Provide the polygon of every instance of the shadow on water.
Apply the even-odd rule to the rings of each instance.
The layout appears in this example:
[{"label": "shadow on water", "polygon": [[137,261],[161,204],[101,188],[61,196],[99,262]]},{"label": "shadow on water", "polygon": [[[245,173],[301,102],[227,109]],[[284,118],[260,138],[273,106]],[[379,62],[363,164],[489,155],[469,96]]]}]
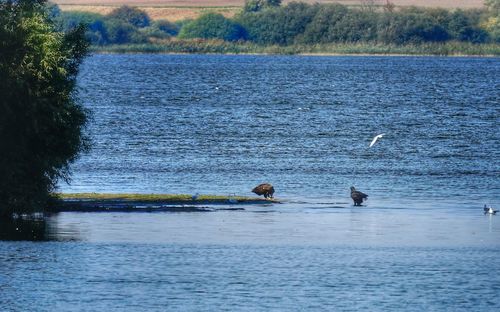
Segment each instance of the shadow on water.
[{"label": "shadow on water", "polygon": [[12,219],[0,219],[0,241],[70,241],[81,240],[78,231],[65,231],[62,234],[57,228],[57,222],[55,217],[49,217],[45,218],[26,219],[22,218]]},{"label": "shadow on water", "polygon": [[31,220],[17,219],[12,220],[8,219],[0,219],[0,240],[13,241],[47,241],[47,222],[42,219]]}]

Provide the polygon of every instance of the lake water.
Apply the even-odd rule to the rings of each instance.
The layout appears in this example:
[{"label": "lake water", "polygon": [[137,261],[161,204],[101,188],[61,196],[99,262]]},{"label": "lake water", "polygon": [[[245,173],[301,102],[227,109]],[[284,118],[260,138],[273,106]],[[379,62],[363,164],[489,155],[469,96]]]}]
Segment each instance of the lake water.
[{"label": "lake water", "polygon": [[[500,216],[484,216],[481,209],[485,203],[500,209],[500,58],[244,56],[160,55],[94,55],[84,63],[79,79],[80,97],[94,115],[88,130],[94,148],[75,163],[72,183],[59,185],[62,192],[111,192],[213,194],[255,196],[249,191],[258,183],[271,182],[282,204],[249,206],[240,211],[217,210],[210,212],[176,213],[62,213],[37,224],[2,225],[0,248],[0,311],[53,310],[244,311],[363,310],[380,311],[499,311],[500,303]],[[370,195],[365,207],[352,207],[349,187],[353,185]],[[371,139],[380,132],[386,134],[375,146],[368,148]]]}]

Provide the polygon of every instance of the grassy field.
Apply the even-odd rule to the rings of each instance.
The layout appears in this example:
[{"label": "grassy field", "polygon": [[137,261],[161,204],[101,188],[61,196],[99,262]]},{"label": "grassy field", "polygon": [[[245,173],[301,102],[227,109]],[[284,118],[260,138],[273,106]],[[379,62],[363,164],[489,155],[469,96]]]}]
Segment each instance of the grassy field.
[{"label": "grassy field", "polygon": [[[215,13],[219,13],[229,18],[241,11],[241,7],[163,7],[145,6],[140,8],[145,11],[153,20],[168,20],[172,22],[188,19],[194,19],[202,14],[211,12]],[[96,13],[104,15],[109,13],[119,6],[108,6],[104,5],[100,6],[88,5],[60,5],[61,10],[66,11],[80,11]]]},{"label": "grassy field", "polygon": [[[84,11],[105,14],[109,13],[115,8],[121,5],[129,5],[138,6],[147,12],[152,19],[165,19],[173,22],[186,19],[193,19],[206,12],[215,12],[220,13],[227,17],[232,17],[240,11],[245,0],[190,0],[186,1],[176,0],[105,0],[101,1],[97,0],[54,0],[55,3],[59,4],[63,11]],[[391,0],[391,2],[398,6],[408,6],[412,5],[429,7],[458,8],[481,8],[483,5],[483,0]],[[340,3],[352,6],[358,6],[370,3],[377,5],[383,5],[385,0],[311,0],[305,0],[302,2],[313,3]],[[292,1],[283,1],[286,3]]]}]

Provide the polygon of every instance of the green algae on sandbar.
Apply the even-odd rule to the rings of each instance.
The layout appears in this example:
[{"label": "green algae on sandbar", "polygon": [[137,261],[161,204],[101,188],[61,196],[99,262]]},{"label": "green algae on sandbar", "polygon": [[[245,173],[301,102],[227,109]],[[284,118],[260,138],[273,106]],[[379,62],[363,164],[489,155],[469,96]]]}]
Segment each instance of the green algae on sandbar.
[{"label": "green algae on sandbar", "polygon": [[[190,211],[208,211],[207,207],[193,206],[196,205],[205,205],[209,204],[220,205],[244,204],[248,205],[255,204],[265,204],[280,203],[277,200],[254,197],[249,197],[230,195],[199,195],[177,194],[134,194],[116,193],[112,194],[106,193],[60,193],[55,195],[59,200],[52,210],[57,212],[68,211],[87,211],[91,212],[104,211]],[[185,210],[188,206],[194,208]],[[177,207],[172,206],[177,205]]]},{"label": "green algae on sandbar", "polygon": [[191,203],[196,202],[211,202],[232,203],[257,202],[278,202],[277,200],[271,199],[266,199],[255,197],[250,197],[230,195],[195,195],[195,196],[187,194],[144,194],[122,193],[57,193],[56,196],[61,199],[67,201],[71,200],[76,201],[80,200],[83,201],[91,200],[102,201],[110,200],[129,201],[154,202],[160,201],[163,202],[187,202]]}]

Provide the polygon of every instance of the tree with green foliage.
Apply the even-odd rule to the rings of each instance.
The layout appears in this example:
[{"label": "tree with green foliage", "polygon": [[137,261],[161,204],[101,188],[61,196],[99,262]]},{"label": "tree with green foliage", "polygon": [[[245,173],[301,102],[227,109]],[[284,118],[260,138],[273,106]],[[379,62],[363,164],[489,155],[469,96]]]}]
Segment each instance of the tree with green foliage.
[{"label": "tree with green foliage", "polygon": [[378,30],[378,39],[380,42],[400,44],[429,42],[442,42],[448,40],[450,36],[447,30],[427,14],[421,14],[420,11],[407,11],[396,14],[387,14],[379,21]]},{"label": "tree with green foliage", "polygon": [[86,36],[89,41],[94,45],[106,45],[109,41],[107,29],[105,25],[105,16],[96,13],[84,12],[63,12],[57,17],[55,19],[60,25],[62,31],[66,32],[70,31],[81,24],[86,25]]},{"label": "tree with green foliage", "polygon": [[126,5],[115,9],[108,14],[109,19],[116,19],[125,22],[129,23],[134,26],[140,28],[149,26],[151,21],[150,18],[146,12],[135,7],[131,7]]},{"label": "tree with green foliage", "polygon": [[500,13],[500,0],[485,0],[485,5],[491,10],[497,11],[496,12],[497,14]]},{"label": "tree with green foliage", "polygon": [[93,44],[96,45],[104,45],[108,43],[109,41],[107,30],[105,26],[105,22],[102,20],[95,20],[95,21],[89,24],[88,23],[86,34],[87,39]]},{"label": "tree with green foliage", "polygon": [[201,16],[195,20],[192,21],[183,26],[179,34],[179,38],[185,38],[220,39],[227,41],[235,41],[246,38],[245,29],[239,24],[231,20],[224,17],[223,15],[214,13],[209,13]]},{"label": "tree with green foliage", "polygon": [[339,4],[333,4],[331,5],[324,5],[318,6],[317,12],[310,23],[306,27],[303,35],[301,39],[304,43],[312,44],[321,43],[326,43],[339,41],[335,33],[335,26],[348,16],[349,12],[348,8],[346,6]]},{"label": "tree with green foliage", "polygon": [[87,52],[88,43],[84,35],[86,29],[82,26],[76,27],[68,33],[57,32],[53,23],[49,20],[44,0],[2,0],[0,4],[0,142],[2,149],[0,156],[0,217],[10,217],[15,213],[27,213],[43,210],[59,179],[68,180],[70,176],[70,164],[75,160],[79,153],[88,147],[88,141],[83,134],[87,119],[87,112],[77,101],[75,87],[79,66]]},{"label": "tree with green foliage", "polygon": [[105,20],[105,26],[107,31],[109,43],[114,44],[140,43],[147,42],[147,38],[139,31],[139,29],[132,24],[120,19],[111,18]]},{"label": "tree with green foliage", "polygon": [[239,17],[239,21],[247,31],[248,35],[248,39],[260,44],[271,44],[286,45],[294,43],[298,36],[303,33],[315,15],[317,10],[317,6],[313,6],[303,3],[293,2],[286,6],[253,13],[244,13]]},{"label": "tree with green foliage", "polygon": [[461,41],[465,41],[475,43],[483,43],[488,41],[488,33],[482,29],[478,26],[480,18],[480,12],[476,11],[466,11],[458,9],[450,15],[450,20],[448,26],[450,33],[454,39]]},{"label": "tree with green foliage", "polygon": [[345,16],[329,29],[328,38],[329,42],[369,42],[375,40],[377,31],[377,15],[374,11],[360,10],[350,10]]},{"label": "tree with green foliage", "polygon": [[262,10],[263,9],[268,8],[279,7],[281,4],[281,0],[246,0],[244,6],[243,11],[246,12],[257,12]]},{"label": "tree with green foliage", "polygon": [[150,39],[167,39],[178,34],[179,26],[166,20],[159,20],[153,22],[150,26],[138,29],[140,34],[144,37],[145,40]]},{"label": "tree with green foliage", "polygon": [[492,40],[495,42],[500,42],[500,0],[486,0],[485,3],[488,9],[488,15],[483,22],[482,25],[488,32],[491,36]]},{"label": "tree with green foliage", "polygon": [[164,32],[171,36],[176,36],[179,32],[180,26],[167,20],[158,20],[153,23],[153,26],[157,27],[159,30]]},{"label": "tree with green foliage", "polygon": [[57,18],[60,16],[62,12],[58,5],[54,3],[48,2],[45,6],[48,16],[52,20]]}]

